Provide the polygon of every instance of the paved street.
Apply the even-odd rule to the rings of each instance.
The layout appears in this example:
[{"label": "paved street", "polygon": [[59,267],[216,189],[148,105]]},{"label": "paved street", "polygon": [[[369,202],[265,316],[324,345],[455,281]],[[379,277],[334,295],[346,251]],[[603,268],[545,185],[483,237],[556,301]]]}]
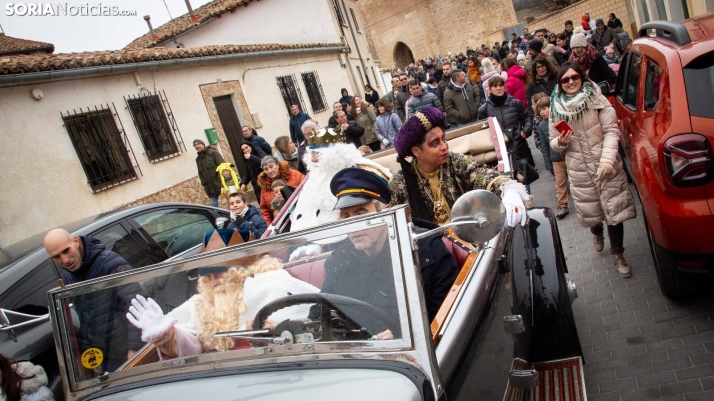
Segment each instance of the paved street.
[{"label": "paved street", "polygon": [[[714,400],[714,294],[709,279],[704,287],[708,289],[689,299],[674,301],[663,296],[659,290],[641,213],[641,204],[637,204],[638,218],[625,223],[625,257],[632,266],[634,275],[628,279],[621,279],[613,266],[607,238],[602,254],[593,249],[591,233],[579,224],[571,198],[570,214],[559,222],[560,237],[563,242],[570,278],[577,284],[579,296],[573,307],[586,364],[584,368],[588,399],[594,401],[653,399],[687,401]],[[557,209],[554,179],[544,168],[540,151],[536,149],[530,140],[541,178],[531,185],[537,205]]]}]

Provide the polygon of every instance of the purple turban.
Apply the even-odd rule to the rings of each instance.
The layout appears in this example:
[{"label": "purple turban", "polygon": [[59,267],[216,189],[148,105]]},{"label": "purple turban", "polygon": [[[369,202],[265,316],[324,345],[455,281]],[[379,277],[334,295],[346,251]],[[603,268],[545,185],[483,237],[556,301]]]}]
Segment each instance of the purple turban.
[{"label": "purple turban", "polygon": [[435,107],[428,106],[421,109],[407,120],[394,138],[394,145],[397,152],[401,157],[413,156],[411,149],[412,146],[416,146],[421,143],[424,136],[428,131],[435,127],[439,127],[446,131],[447,127],[447,123],[443,112]]}]

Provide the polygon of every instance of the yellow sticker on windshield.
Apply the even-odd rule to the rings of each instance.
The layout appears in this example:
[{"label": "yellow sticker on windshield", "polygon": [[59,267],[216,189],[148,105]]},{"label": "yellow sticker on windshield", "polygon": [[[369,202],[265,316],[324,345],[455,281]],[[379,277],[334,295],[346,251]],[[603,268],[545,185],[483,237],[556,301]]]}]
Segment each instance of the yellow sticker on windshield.
[{"label": "yellow sticker on windshield", "polygon": [[88,369],[94,369],[101,365],[103,361],[103,354],[101,350],[97,348],[89,348],[83,352],[81,358],[81,362],[84,367]]}]

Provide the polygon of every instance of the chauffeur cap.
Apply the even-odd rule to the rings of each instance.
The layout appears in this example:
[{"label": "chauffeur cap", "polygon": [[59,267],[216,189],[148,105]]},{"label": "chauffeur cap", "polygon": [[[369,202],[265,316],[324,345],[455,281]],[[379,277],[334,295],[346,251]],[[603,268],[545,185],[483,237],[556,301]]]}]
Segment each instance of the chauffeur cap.
[{"label": "chauffeur cap", "polygon": [[331,179],[330,186],[331,191],[337,200],[334,210],[366,203],[372,200],[378,200],[387,205],[391,199],[391,194],[388,187],[387,181],[381,176],[373,172],[360,168],[353,167],[342,169]]}]

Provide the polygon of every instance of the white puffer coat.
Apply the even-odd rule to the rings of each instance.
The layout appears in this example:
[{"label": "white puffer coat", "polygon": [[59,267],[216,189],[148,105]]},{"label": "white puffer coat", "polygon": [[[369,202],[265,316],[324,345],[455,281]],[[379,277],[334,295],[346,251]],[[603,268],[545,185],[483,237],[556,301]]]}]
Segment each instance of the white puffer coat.
[{"label": "white puffer coat", "polygon": [[[31,362],[19,362],[12,365],[15,372],[24,377],[29,377],[21,381],[21,401],[54,401],[54,396],[47,386],[48,382],[47,376],[44,370],[41,366],[32,364]],[[6,401],[4,394],[0,390],[0,400]]]},{"label": "white puffer coat", "polygon": [[[620,137],[615,110],[601,93],[598,87],[594,86],[597,93],[597,99],[591,102],[584,111],[568,123],[574,132],[567,147],[558,146],[559,133],[554,126],[558,121],[549,120],[550,147],[557,152],[567,151],[566,160],[571,187],[571,192],[580,222],[584,227],[592,227],[604,221],[609,225],[615,225],[636,217],[634,201],[618,150]],[[615,177],[610,180],[602,190],[596,185],[596,173],[602,161],[612,162],[616,172]]]}]

